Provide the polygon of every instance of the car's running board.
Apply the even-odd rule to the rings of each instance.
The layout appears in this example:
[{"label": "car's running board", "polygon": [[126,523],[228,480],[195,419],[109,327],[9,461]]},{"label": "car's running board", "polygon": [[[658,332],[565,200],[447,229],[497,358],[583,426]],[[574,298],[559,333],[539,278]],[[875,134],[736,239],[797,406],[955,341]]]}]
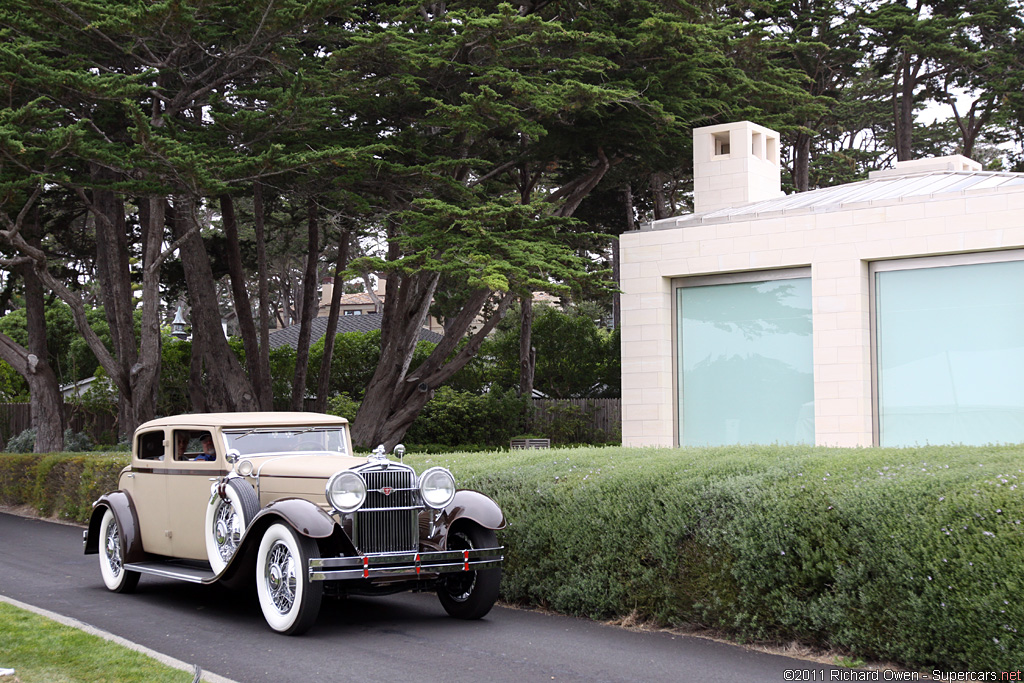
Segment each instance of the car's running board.
[{"label": "car's running board", "polygon": [[167,562],[148,561],[148,562],[127,563],[123,566],[125,570],[195,583],[205,584],[212,583],[217,576],[212,570],[199,567],[193,567]]}]

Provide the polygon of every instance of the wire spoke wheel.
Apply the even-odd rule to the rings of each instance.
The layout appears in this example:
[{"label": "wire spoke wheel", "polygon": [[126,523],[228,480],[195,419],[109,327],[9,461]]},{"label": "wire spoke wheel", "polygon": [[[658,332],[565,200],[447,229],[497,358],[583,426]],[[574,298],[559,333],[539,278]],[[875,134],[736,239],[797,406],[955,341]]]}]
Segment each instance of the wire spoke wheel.
[{"label": "wire spoke wheel", "polygon": [[285,544],[277,541],[272,547],[268,556],[265,574],[268,591],[275,606],[281,614],[286,614],[293,607],[296,595],[296,580],[294,559]]},{"label": "wire spoke wheel", "polygon": [[260,606],[266,621],[273,630],[288,635],[296,635],[309,629],[315,621],[319,611],[323,593],[323,583],[309,580],[309,559],[320,557],[316,542],[311,538],[301,535],[285,522],[277,522],[268,527],[262,538],[257,552],[256,569],[256,584]]},{"label": "wire spoke wheel", "polygon": [[127,593],[134,590],[137,585],[140,576],[138,572],[127,570],[124,565],[125,555],[121,530],[113,511],[107,508],[104,512],[100,525],[99,534],[99,559],[101,575],[106,586],[110,591]]},{"label": "wire spoke wheel", "polygon": [[204,534],[208,560],[214,572],[221,573],[234,556],[247,527],[259,510],[258,496],[249,484],[238,478],[229,478],[218,483],[207,507],[205,529]]}]

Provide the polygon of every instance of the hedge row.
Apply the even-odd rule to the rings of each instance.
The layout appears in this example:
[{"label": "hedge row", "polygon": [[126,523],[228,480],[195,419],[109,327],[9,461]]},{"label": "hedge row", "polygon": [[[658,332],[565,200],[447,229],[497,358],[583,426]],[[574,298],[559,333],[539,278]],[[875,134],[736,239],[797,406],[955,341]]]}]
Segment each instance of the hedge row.
[{"label": "hedge row", "polygon": [[[441,464],[453,469],[461,485],[485,491],[500,502],[510,523],[500,536],[507,549],[502,591],[506,600],[599,618],[633,615],[671,625],[699,625],[720,629],[741,640],[797,641],[841,649],[859,657],[894,661],[908,666],[954,670],[1018,670],[1024,662],[1024,605],[1016,596],[1024,582],[1024,504],[1021,499],[1024,446],[983,448],[945,447],[864,450],[769,447],[670,450],[609,448],[436,455],[409,453],[405,461],[419,469]],[[125,456],[0,456],[0,503],[30,503],[44,513],[82,521],[96,495],[113,484]]]},{"label": "hedge row", "polygon": [[503,598],[597,619],[635,614],[669,625],[698,625],[720,629],[741,640],[797,641],[844,650],[863,658],[893,661],[909,666],[958,670],[1019,670],[1024,664],[1024,604],[1018,596],[1024,585],[1024,508],[1021,492],[1024,446],[992,448],[846,449],[763,447],[670,450],[607,448],[422,458],[422,465],[447,464],[458,473],[460,484],[489,492],[500,502],[510,522],[501,539],[508,549]]},{"label": "hedge row", "polygon": [[84,523],[88,521],[93,502],[103,493],[116,489],[119,471],[130,461],[127,454],[86,454],[0,454],[0,505],[12,506],[29,505],[44,516]]}]

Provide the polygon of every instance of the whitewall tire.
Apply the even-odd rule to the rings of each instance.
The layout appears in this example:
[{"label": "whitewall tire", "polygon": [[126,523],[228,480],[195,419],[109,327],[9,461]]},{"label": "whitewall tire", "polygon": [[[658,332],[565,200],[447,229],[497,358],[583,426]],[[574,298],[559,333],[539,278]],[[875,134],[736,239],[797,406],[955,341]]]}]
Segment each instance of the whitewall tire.
[{"label": "whitewall tire", "polygon": [[258,499],[254,490],[244,481],[232,478],[223,483],[225,497],[213,493],[207,508],[204,532],[208,560],[214,573],[220,573],[225,568],[237,549],[242,535],[259,509]]},{"label": "whitewall tire", "polygon": [[268,624],[273,630],[286,635],[297,635],[309,629],[315,621],[319,611],[323,592],[322,583],[309,581],[308,567],[310,558],[319,558],[319,550],[314,540],[300,534],[286,524],[278,522],[270,526],[264,534],[259,546],[256,563],[257,592],[261,609]]},{"label": "whitewall tire", "polygon": [[140,573],[126,570],[124,566],[125,544],[115,516],[110,508],[106,508],[99,529],[99,559],[101,575],[107,588],[112,591],[122,593],[129,593],[133,591],[139,582]]}]

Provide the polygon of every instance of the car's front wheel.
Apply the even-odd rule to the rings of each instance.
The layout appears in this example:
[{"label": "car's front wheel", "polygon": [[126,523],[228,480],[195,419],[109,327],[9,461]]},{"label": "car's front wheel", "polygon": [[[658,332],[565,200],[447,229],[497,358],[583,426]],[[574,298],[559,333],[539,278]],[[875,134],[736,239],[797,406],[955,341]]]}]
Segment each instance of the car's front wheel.
[{"label": "car's front wheel", "polygon": [[[486,615],[497,600],[501,577],[501,568],[490,569],[447,574],[442,580],[438,593],[439,600],[448,614],[453,617],[463,619],[479,619]],[[497,541],[495,531],[475,525],[463,525],[448,535],[447,546],[448,550],[459,550],[497,547]]]},{"label": "car's front wheel", "polygon": [[259,510],[258,498],[253,488],[243,481],[232,478],[223,483],[223,495],[213,495],[207,509],[204,535],[208,559],[214,572],[219,573],[225,568],[237,549],[241,536]]},{"label": "car's front wheel", "polygon": [[116,517],[110,508],[106,508],[101,521],[99,532],[99,559],[101,574],[106,587],[112,591],[122,593],[131,593],[137,585],[140,577],[138,572],[126,570],[124,566],[124,546]]},{"label": "car's front wheel", "polygon": [[297,635],[309,629],[315,621],[319,611],[323,592],[323,583],[310,581],[308,570],[310,558],[319,558],[319,551],[314,540],[300,534],[285,523],[275,523],[268,528],[260,543],[257,556],[256,569],[257,592],[261,609],[268,624],[273,630],[288,635]]}]

